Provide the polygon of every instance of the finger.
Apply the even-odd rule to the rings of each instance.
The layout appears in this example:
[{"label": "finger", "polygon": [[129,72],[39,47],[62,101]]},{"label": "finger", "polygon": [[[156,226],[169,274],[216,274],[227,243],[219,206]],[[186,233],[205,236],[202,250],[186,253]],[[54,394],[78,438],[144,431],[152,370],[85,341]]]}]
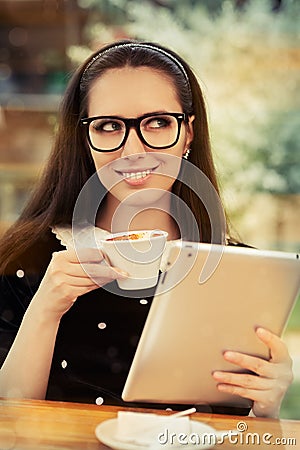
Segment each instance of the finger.
[{"label": "finger", "polygon": [[99,249],[94,248],[82,249],[78,249],[69,248],[68,250],[64,250],[59,252],[53,252],[52,257],[53,260],[60,262],[62,261],[77,264],[89,262],[101,262],[104,257],[102,251]]},{"label": "finger", "polygon": [[239,386],[247,389],[264,390],[269,390],[273,388],[274,382],[272,379],[261,377],[254,375],[242,373],[229,372],[221,371],[215,371],[213,374],[213,378],[217,381],[222,384],[227,384]]},{"label": "finger", "polygon": [[115,267],[111,267],[107,262],[103,263],[104,261],[102,252],[97,251],[96,254],[94,248],[89,255],[91,260],[96,257],[96,262],[87,261],[83,262],[78,260],[76,253],[74,249],[69,249],[69,250],[58,252],[54,252],[52,258],[53,259],[50,270],[51,274],[57,276],[65,274],[76,277],[82,277],[87,276],[91,278],[97,278],[101,277],[113,279],[129,277],[128,276],[127,272]]},{"label": "finger", "polygon": [[62,255],[53,257],[57,260],[50,265],[47,270],[47,274],[54,280],[58,283],[60,282],[64,282],[66,276],[76,278],[89,278],[88,271],[84,269],[84,267],[80,264],[73,263],[69,261],[64,261]]},{"label": "finger", "polygon": [[83,267],[80,265],[76,265],[68,268],[68,271],[62,271],[60,270],[52,273],[52,277],[57,280],[56,281],[58,285],[60,282],[68,284],[71,286],[86,286],[91,285],[96,283],[97,285],[106,283],[115,279],[125,279],[129,276],[127,273],[118,268],[109,266],[101,266],[93,264],[90,264]]},{"label": "finger", "polygon": [[285,344],[281,339],[281,338],[276,335],[268,330],[261,327],[256,329],[256,333],[259,338],[263,343],[267,345],[270,350],[271,357],[271,361],[275,363],[288,362],[290,358],[287,348]]},{"label": "finger", "polygon": [[103,253],[100,248],[75,248],[75,253],[79,262],[97,262],[102,261],[104,257]]},{"label": "finger", "polygon": [[266,391],[262,390],[258,390],[246,388],[240,386],[225,384],[219,384],[218,386],[217,384],[217,389],[221,392],[236,395],[245,398],[249,399],[255,402],[266,403],[266,399],[268,395]]},{"label": "finger", "polygon": [[261,416],[278,418],[281,401],[281,397],[274,397],[273,391],[267,391],[244,388],[239,386],[235,386],[224,384],[218,384],[217,389],[221,392],[245,398],[253,401],[252,410],[256,416]]},{"label": "finger", "polygon": [[75,267],[79,265],[83,268],[83,272],[84,272],[89,276],[93,278],[94,277],[104,276],[106,278],[116,279],[121,278],[127,278],[129,274],[125,271],[117,267],[113,267],[108,257],[100,250],[92,248],[93,249],[80,249],[85,251],[82,253],[76,253],[76,251],[72,250],[66,255],[69,261],[75,265],[71,267]]},{"label": "finger", "polygon": [[64,294],[63,297],[64,299],[73,303],[77,300],[77,298],[81,296],[99,288],[99,286],[95,284],[93,284],[89,286],[68,286],[68,288]]},{"label": "finger", "polygon": [[126,278],[128,277],[128,273],[119,268],[104,264],[98,265],[100,264],[84,264],[82,267],[82,271],[88,276],[93,279],[96,278],[96,279],[101,278],[113,279]]},{"label": "finger", "polygon": [[226,351],[223,356],[226,360],[244,369],[249,370],[255,374],[269,378],[274,378],[274,368],[272,363],[261,358],[252,356],[237,352],[230,351]]},{"label": "finger", "polygon": [[96,283],[89,277],[87,276],[76,276],[67,274],[63,274],[63,277],[58,277],[53,278],[54,285],[58,288],[63,287],[72,287],[70,288],[79,287],[86,288],[95,286]]}]

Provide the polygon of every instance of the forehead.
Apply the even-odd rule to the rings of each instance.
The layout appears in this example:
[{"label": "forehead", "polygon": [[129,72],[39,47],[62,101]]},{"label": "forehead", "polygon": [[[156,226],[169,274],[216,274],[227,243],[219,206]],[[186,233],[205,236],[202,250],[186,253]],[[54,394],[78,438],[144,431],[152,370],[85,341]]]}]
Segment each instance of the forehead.
[{"label": "forehead", "polygon": [[117,69],[110,69],[93,82],[88,97],[88,112],[89,116],[100,115],[113,115],[130,116],[135,117],[149,112],[160,111],[178,112],[182,110],[173,80],[166,74],[160,71],[147,67],[125,67]]}]

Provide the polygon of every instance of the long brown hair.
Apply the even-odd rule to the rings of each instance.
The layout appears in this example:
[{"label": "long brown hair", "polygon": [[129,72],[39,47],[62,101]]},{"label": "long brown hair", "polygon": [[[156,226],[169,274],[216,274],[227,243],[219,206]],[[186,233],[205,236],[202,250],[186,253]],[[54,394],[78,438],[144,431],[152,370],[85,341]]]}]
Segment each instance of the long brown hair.
[{"label": "long brown hair", "polygon": [[[71,224],[75,202],[84,184],[96,170],[79,120],[87,114],[87,104],[90,85],[107,70],[127,66],[135,67],[146,66],[162,72],[172,80],[184,112],[188,115],[195,114],[194,135],[189,160],[208,177],[215,189],[219,193],[218,185],[211,151],[205,103],[199,84],[189,65],[174,52],[157,44],[140,45],[135,41],[119,41],[107,46],[95,53],[77,69],[70,81],[64,96],[60,111],[59,126],[55,142],[43,175],[40,179],[28,203],[17,221],[5,234],[0,243],[0,271],[11,261],[15,259],[33,244],[52,226],[60,224]],[[185,202],[195,216],[200,232],[201,241],[210,242],[211,232],[209,219],[205,208],[198,197],[182,181],[176,180],[173,186],[173,192]],[[137,45],[125,45],[129,43],[137,43]]]}]

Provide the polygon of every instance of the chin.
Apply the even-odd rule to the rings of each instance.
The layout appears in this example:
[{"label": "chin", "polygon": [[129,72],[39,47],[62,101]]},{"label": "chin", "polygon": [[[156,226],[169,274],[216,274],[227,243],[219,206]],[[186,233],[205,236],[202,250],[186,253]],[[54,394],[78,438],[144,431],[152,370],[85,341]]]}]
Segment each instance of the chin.
[{"label": "chin", "polygon": [[121,204],[122,206],[127,207],[132,207],[140,209],[138,210],[143,210],[149,208],[157,207],[161,208],[161,204],[166,201],[169,197],[170,191],[160,188],[147,188],[149,189],[138,190],[131,192],[126,195],[114,195]]}]

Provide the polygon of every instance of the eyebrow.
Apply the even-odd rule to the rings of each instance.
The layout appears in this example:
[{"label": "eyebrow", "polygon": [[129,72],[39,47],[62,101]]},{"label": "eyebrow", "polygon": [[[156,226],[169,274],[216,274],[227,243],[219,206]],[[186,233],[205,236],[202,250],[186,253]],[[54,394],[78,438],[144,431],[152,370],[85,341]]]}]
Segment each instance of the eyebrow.
[{"label": "eyebrow", "polygon": [[160,110],[156,111],[151,111],[147,113],[146,113],[142,115],[146,115],[150,114],[148,115],[157,114],[165,114],[169,112],[173,112],[172,111],[164,110]]},{"label": "eyebrow", "polygon": [[[141,117],[147,115],[151,115],[164,114],[171,113],[174,111],[163,110],[160,110],[156,111],[152,111],[144,113],[136,117],[136,118]],[[123,115],[113,114],[100,114],[92,116],[95,117],[118,117],[122,119],[124,119],[129,118]]]},{"label": "eyebrow", "polygon": [[[165,114],[171,111],[163,110],[159,110],[157,111],[152,111],[144,113],[136,117],[139,118],[137,117],[142,117],[146,115],[150,115]],[[127,117],[121,116],[119,117],[125,118]]]}]

